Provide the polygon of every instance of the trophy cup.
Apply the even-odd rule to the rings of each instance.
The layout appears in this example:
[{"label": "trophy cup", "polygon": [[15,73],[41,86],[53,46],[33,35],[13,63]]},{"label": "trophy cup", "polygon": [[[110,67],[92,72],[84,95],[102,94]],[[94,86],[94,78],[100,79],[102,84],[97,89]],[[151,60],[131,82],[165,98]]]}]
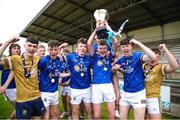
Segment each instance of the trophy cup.
[{"label": "trophy cup", "polygon": [[106,24],[103,23],[109,19],[109,15],[107,11],[108,10],[102,9],[97,10],[99,9],[97,9],[94,13],[94,17],[99,24],[100,25],[96,26],[96,33],[99,39],[104,39],[108,38],[108,32]]}]

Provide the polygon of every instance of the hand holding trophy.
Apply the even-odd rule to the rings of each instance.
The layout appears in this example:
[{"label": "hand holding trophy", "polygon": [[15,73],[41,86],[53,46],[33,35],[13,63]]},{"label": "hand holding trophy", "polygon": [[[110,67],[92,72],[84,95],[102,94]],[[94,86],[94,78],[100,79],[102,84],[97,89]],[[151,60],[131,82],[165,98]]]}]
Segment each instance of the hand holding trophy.
[{"label": "hand holding trophy", "polygon": [[96,20],[96,32],[99,39],[106,39],[111,36],[108,35],[108,32],[112,32],[115,36],[119,35],[119,37],[121,33],[124,28],[125,24],[129,21],[128,19],[125,21],[123,23],[120,27],[118,31],[113,31],[111,27],[109,26],[107,21],[109,20],[109,14],[107,10],[103,9],[99,9],[99,10],[97,9],[94,13],[94,17]]},{"label": "hand holding trophy", "polygon": [[107,10],[103,9],[99,9],[98,11],[98,9],[94,12],[94,16],[96,20],[96,33],[99,39],[104,39],[108,38],[108,32],[107,28],[108,22],[107,22],[109,18],[109,14],[108,14]]}]

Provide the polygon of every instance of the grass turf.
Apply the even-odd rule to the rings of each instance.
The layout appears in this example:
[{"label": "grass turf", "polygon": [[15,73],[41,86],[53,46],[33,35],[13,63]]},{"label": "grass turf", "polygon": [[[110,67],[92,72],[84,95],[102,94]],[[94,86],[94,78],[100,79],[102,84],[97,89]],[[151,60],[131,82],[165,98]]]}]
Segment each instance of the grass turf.
[{"label": "grass turf", "polygon": [[[7,119],[10,115],[13,110],[13,108],[9,102],[4,100],[4,99],[3,95],[0,95],[0,119]],[[106,105],[104,102],[102,105],[101,114],[101,118],[103,119],[107,119],[107,114]],[[176,118],[176,117],[164,114],[162,115],[162,119],[178,119],[180,118]],[[60,104],[59,106],[61,114],[63,111],[62,102],[60,98]],[[129,115],[129,119],[133,119],[133,111],[131,110]]]}]

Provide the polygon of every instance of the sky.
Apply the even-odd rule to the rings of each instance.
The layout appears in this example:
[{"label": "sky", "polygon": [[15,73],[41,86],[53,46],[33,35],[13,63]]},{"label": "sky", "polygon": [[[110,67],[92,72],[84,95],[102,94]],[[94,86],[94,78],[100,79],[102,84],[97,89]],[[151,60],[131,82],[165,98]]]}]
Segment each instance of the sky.
[{"label": "sky", "polygon": [[[0,42],[3,43],[10,38],[15,35],[17,35],[17,36],[22,33],[25,29],[26,28],[42,13],[54,0],[0,0],[0,17],[1,15],[0,22]],[[18,42],[22,47],[21,46],[23,52],[23,46],[25,42],[25,39],[21,38],[19,39],[22,39]],[[7,53],[7,52],[8,51],[4,52]]]}]

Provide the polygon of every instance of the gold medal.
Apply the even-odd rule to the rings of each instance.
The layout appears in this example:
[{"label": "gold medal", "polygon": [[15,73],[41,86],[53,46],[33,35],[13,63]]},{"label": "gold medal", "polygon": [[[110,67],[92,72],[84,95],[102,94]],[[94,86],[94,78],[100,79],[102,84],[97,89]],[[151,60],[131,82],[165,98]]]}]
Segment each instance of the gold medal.
[{"label": "gold medal", "polygon": [[98,66],[102,66],[103,64],[103,63],[100,59],[97,63]]},{"label": "gold medal", "polygon": [[75,65],[74,68],[75,71],[78,72],[80,71],[80,69],[79,65]]}]

